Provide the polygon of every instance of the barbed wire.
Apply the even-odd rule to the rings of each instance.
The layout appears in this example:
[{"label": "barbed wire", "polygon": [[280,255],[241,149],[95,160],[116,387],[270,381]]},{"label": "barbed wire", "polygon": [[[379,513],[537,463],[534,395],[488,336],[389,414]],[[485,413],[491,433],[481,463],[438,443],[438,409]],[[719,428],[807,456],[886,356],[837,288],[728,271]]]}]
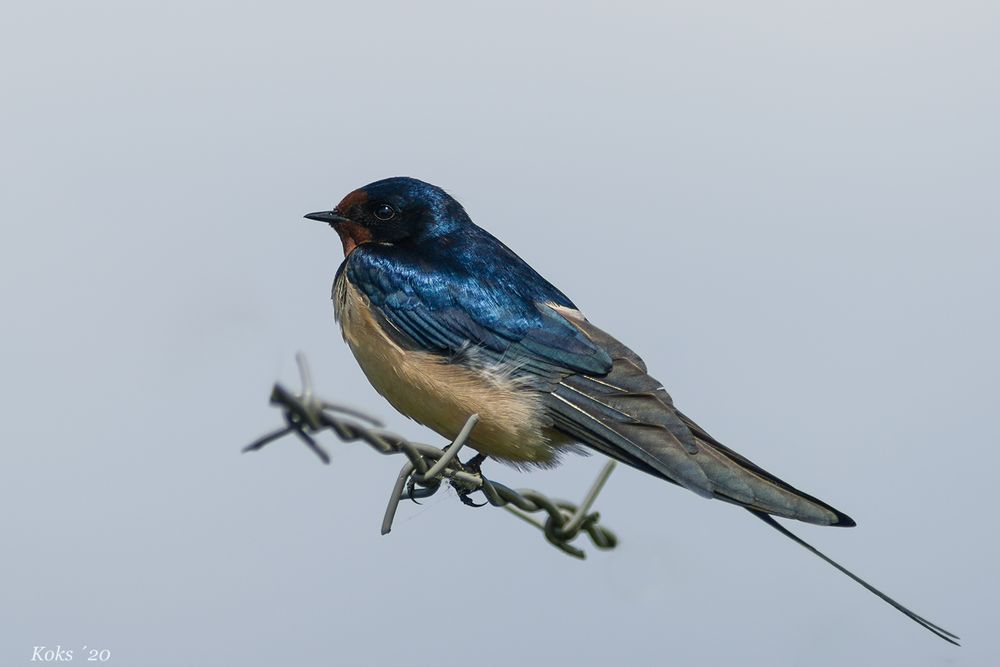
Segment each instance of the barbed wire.
[{"label": "barbed wire", "polygon": [[[446,479],[466,505],[479,506],[469,499],[470,494],[480,490],[490,505],[501,507],[541,530],[548,542],[568,555],[583,559],[586,552],[570,543],[581,533],[586,533],[596,548],[608,550],[617,546],[617,537],[600,523],[599,513],[590,510],[615,466],[614,460],[606,464],[579,505],[565,501],[552,499],[538,491],[527,489],[514,490],[481,474],[478,467],[484,457],[478,455],[464,464],[456,458],[480,418],[477,414],[471,415],[454,441],[444,448],[409,441],[384,429],[380,421],[352,408],[320,399],[313,394],[311,374],[305,356],[300,352],[296,357],[302,388],[301,393],[292,393],[277,382],[273,387],[269,402],[282,410],[285,426],[261,437],[243,448],[242,452],[255,451],[288,435],[295,435],[327,465],[331,458],[312,436],[327,429],[344,442],[362,441],[381,454],[404,454],[408,460],[397,475],[383,519],[381,531],[383,535],[390,532],[400,500],[429,497],[438,491]],[[548,514],[543,522],[530,515],[539,512]]]}]

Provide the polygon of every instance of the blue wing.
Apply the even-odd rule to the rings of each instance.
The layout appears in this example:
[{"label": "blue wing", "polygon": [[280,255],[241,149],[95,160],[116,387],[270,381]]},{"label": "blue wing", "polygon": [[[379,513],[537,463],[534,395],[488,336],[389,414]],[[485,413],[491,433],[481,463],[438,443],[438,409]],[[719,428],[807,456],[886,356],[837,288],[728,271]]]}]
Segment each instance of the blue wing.
[{"label": "blue wing", "polygon": [[418,258],[389,246],[366,244],[351,253],[343,268],[352,284],[367,296],[378,313],[409,340],[412,347],[445,355],[458,355],[472,349],[494,362],[509,363],[521,373],[550,378],[571,373],[606,374],[613,367],[609,354],[547,304],[576,308],[567,298],[504,246],[479,246],[470,252],[458,250],[446,257]]}]

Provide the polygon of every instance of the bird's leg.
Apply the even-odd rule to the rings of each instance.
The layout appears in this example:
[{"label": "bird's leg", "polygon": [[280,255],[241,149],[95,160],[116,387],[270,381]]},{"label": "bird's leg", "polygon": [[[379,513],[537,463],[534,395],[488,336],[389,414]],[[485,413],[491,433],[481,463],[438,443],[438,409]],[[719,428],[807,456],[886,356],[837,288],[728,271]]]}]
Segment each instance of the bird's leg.
[{"label": "bird's leg", "polygon": [[461,465],[474,474],[481,474],[481,465],[488,457],[488,455],[482,453],[478,453],[466,462]]},{"label": "bird's leg", "polygon": [[[482,453],[478,453],[461,466],[468,471],[481,476],[481,465],[489,456]],[[470,497],[474,490],[470,490],[463,487],[454,486],[461,502],[471,507],[481,507],[489,503],[486,502],[480,503],[475,503]]]}]

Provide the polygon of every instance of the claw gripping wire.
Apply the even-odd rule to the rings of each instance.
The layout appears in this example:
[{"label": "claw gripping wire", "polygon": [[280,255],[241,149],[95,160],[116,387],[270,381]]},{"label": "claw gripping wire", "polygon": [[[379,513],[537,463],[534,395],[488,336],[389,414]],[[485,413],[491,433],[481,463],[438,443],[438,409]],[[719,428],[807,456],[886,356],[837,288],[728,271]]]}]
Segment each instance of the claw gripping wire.
[{"label": "claw gripping wire", "polygon": [[[568,555],[582,559],[586,557],[584,551],[570,543],[582,532],[587,534],[594,546],[600,549],[613,549],[617,544],[616,535],[600,524],[600,515],[590,509],[615,466],[614,460],[606,464],[580,504],[554,500],[537,491],[528,489],[516,490],[486,478],[477,470],[462,464],[457,457],[479,420],[478,414],[471,415],[454,441],[443,449],[409,441],[384,429],[378,420],[345,406],[325,401],[314,396],[310,371],[304,355],[299,353],[296,358],[302,385],[301,393],[292,393],[279,384],[273,386],[270,402],[282,410],[285,426],[262,436],[244,448],[244,452],[259,450],[266,445],[290,434],[295,435],[326,464],[330,464],[330,456],[315,440],[314,435],[325,430],[331,431],[344,442],[363,441],[381,454],[404,454],[408,460],[401,469],[392,490],[382,524],[382,534],[389,533],[401,498],[423,498],[437,493],[445,479],[458,489],[463,498],[476,491],[481,491],[489,504],[505,509],[541,530],[548,542]],[[543,522],[531,515],[541,511],[547,515]]]}]

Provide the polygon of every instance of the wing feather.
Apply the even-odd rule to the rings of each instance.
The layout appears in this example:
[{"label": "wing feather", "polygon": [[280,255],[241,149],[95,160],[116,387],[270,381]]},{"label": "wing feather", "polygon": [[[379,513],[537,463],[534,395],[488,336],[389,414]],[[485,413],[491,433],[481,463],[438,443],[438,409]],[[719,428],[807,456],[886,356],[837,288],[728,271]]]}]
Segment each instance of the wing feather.
[{"label": "wing feather", "polygon": [[[538,276],[536,282],[511,280],[500,271],[480,275],[446,263],[435,273],[413,264],[410,258],[394,254],[394,248],[365,244],[352,252],[344,267],[349,280],[396,330],[408,337],[412,348],[453,356],[472,345],[493,363],[506,363],[547,381],[571,373],[605,374],[611,367],[610,356],[562,315],[545,304],[551,301],[573,307],[569,300]],[[508,270],[530,270],[523,266],[506,266]]]},{"label": "wing feather", "polygon": [[633,352],[606,333],[582,319],[572,319],[573,323],[591,339],[611,353],[614,365],[609,373],[599,378],[578,374],[563,378],[548,400],[549,409],[558,416],[555,423],[568,434],[608,455],[707,497],[714,497],[752,510],[822,525],[854,525],[850,518],[827,504],[793,487],[717,441],[703,429],[674,407],[672,399],[657,381],[644,371],[644,366]]}]

